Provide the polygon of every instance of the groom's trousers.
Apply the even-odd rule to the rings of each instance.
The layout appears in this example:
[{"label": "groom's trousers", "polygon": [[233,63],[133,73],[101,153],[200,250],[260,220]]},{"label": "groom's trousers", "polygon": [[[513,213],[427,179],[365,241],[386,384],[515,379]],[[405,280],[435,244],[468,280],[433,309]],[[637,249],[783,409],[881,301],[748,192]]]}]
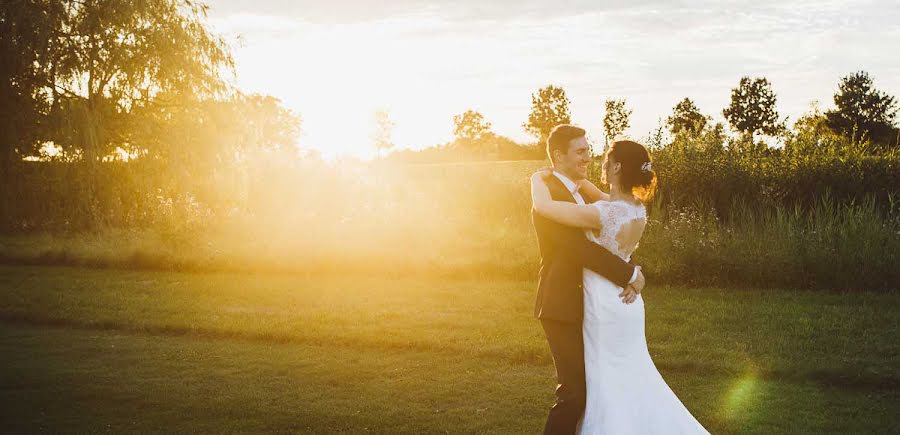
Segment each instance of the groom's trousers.
[{"label": "groom's trousers", "polygon": [[586,399],[586,388],[582,326],[582,322],[564,322],[547,319],[541,319],[541,323],[549,344],[557,374],[558,384],[556,390],[556,402],[550,410],[544,429],[544,435],[570,435],[575,434],[577,423],[584,411]]}]

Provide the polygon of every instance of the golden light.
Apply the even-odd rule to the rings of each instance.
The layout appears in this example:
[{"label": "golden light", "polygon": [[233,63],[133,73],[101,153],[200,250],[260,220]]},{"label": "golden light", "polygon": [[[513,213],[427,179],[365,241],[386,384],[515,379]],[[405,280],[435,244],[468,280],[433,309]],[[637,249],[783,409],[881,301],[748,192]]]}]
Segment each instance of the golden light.
[{"label": "golden light", "polygon": [[722,411],[722,415],[725,421],[732,423],[742,423],[748,420],[752,415],[756,404],[761,400],[764,393],[761,382],[755,369],[751,367],[739,378],[733,382],[727,391],[724,398]]},{"label": "golden light", "polygon": [[[438,103],[459,90],[432,86],[428,76],[428,63],[435,59],[424,59],[414,53],[421,52],[420,42],[403,40],[390,30],[397,23],[385,22],[354,24],[335,26],[309,24],[273,17],[238,15],[217,23],[218,28],[229,30],[268,28],[270,32],[260,35],[235,50],[238,82],[241,88],[277,96],[290,108],[303,117],[301,147],[318,149],[326,158],[344,154],[365,158],[374,157],[376,152],[371,138],[374,127],[373,115],[377,110],[386,109],[393,119],[400,119],[393,133],[394,142],[399,146],[423,147],[437,144],[434,139],[449,139],[452,114],[456,107],[448,107]],[[431,57],[440,57],[442,53],[434,52]]]}]

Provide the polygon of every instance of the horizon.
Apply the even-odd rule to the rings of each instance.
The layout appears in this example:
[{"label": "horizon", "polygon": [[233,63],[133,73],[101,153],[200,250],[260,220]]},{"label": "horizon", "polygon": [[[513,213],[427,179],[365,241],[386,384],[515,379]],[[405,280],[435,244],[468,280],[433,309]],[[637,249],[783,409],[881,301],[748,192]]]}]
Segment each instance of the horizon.
[{"label": "horizon", "polygon": [[873,76],[876,87],[892,95],[900,95],[900,65],[887,54],[900,42],[900,10],[884,1],[778,2],[695,2],[676,5],[650,0],[636,4],[573,2],[562,8],[532,0],[523,7],[502,4],[390,1],[377,11],[356,0],[338,5],[266,0],[246,4],[230,0],[210,1],[210,25],[234,47],[236,84],[244,91],[273,95],[302,118],[300,149],[317,149],[326,159],[347,156],[368,159],[376,155],[370,138],[375,110],[387,109],[396,125],[393,136],[396,149],[420,149],[452,141],[452,116],[469,109],[481,112],[492,125],[494,132],[520,142],[534,142],[521,126],[529,113],[531,93],[551,83],[564,87],[571,102],[572,122],[585,128],[593,139],[602,137],[603,100],[625,98],[633,114],[626,135],[640,140],[658,127],[679,100],[689,96],[704,114],[724,123],[722,112],[741,76],[768,77],[777,95],[779,116],[793,122],[816,101],[823,110],[829,108],[841,77],[862,69]]}]

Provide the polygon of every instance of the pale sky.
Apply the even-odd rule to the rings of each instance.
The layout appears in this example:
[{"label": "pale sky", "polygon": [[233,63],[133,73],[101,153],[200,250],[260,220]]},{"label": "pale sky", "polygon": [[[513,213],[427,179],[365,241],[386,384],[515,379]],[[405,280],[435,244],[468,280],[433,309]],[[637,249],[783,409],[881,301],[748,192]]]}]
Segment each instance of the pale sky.
[{"label": "pale sky", "polygon": [[422,148],[451,140],[453,115],[469,109],[479,110],[493,125],[493,131],[520,141],[531,140],[521,127],[529,114],[531,93],[548,84],[563,85],[571,102],[573,122],[586,128],[594,138],[602,137],[603,101],[608,98],[625,98],[633,112],[628,136],[644,138],[682,97],[691,97],[703,112],[720,121],[731,92],[743,75],[768,77],[777,95],[779,115],[796,119],[816,99],[824,109],[830,107],[840,77],[861,69],[870,72],[878,88],[900,98],[900,1],[859,1],[643,1],[384,0],[316,1],[302,0],[210,0],[210,22],[234,46],[237,85],[245,91],[274,95],[303,118],[300,147],[318,149],[327,157],[343,155],[371,157],[375,110],[387,109],[396,124],[393,138],[398,147]]}]

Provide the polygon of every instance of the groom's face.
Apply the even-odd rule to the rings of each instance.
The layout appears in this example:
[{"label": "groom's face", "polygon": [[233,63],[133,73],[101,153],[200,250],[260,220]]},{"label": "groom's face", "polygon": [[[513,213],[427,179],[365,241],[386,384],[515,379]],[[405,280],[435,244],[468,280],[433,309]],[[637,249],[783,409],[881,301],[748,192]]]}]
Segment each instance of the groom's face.
[{"label": "groom's face", "polygon": [[585,137],[580,137],[570,141],[568,149],[566,153],[555,152],[557,157],[555,167],[570,178],[576,180],[587,178],[587,170],[588,166],[591,161],[591,149]]}]

